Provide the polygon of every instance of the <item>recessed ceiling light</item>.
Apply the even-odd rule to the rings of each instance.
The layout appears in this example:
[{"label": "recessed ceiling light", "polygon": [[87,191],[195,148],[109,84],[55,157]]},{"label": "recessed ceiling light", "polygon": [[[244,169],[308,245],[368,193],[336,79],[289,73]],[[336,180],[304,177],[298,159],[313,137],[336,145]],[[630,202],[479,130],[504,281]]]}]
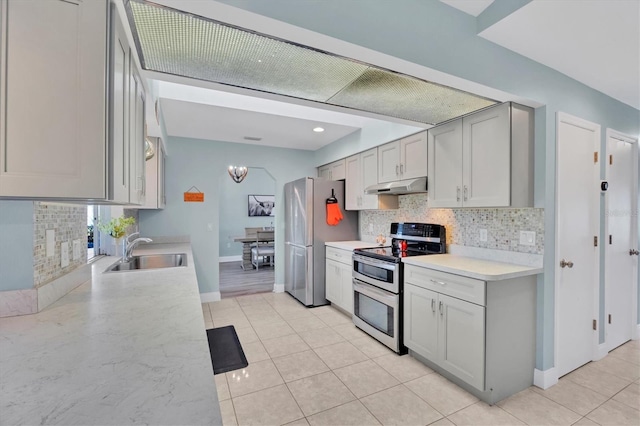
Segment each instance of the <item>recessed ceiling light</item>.
[{"label": "recessed ceiling light", "polygon": [[324,132],[325,129],[321,127],[316,127],[312,130],[315,132],[319,132],[317,133]]}]

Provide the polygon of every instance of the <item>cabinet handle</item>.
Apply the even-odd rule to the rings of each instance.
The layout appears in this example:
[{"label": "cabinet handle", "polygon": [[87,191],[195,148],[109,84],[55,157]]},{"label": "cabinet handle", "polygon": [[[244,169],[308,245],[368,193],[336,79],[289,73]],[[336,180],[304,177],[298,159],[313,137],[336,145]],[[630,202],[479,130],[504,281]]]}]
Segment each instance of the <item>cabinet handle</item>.
[{"label": "cabinet handle", "polygon": [[446,285],[446,283],[441,281],[433,280],[435,279],[430,279],[430,281],[436,284],[438,284],[444,286]]},{"label": "cabinet handle", "polygon": [[435,299],[432,299],[431,304],[432,312],[436,313],[435,312]]},{"label": "cabinet handle", "polygon": [[442,318],[443,314],[443,311],[442,306],[443,308],[443,304],[440,300],[439,305],[439,309],[440,315]]},{"label": "cabinet handle", "polygon": [[403,172],[403,165],[401,162],[400,167],[400,173],[402,176]]},{"label": "cabinet handle", "polygon": [[457,186],[456,191],[456,201],[459,202],[460,202],[460,188],[461,187]]},{"label": "cabinet handle", "polygon": [[465,202],[468,201],[468,189],[466,185],[464,187],[464,200]]},{"label": "cabinet handle", "polygon": [[396,165],[396,175],[399,175],[399,165]]}]

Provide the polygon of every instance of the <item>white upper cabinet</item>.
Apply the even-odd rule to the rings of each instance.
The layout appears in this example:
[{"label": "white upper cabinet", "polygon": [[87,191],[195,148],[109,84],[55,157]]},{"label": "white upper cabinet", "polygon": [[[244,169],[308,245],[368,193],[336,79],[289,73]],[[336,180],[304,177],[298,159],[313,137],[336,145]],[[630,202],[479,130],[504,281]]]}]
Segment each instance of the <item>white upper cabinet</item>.
[{"label": "white upper cabinet", "polygon": [[324,178],[331,180],[343,180],[346,178],[345,159],[342,159],[318,168],[318,176]]},{"label": "white upper cabinet", "polygon": [[112,8],[110,65],[109,76],[110,93],[109,100],[109,157],[111,168],[109,190],[109,199],[119,203],[128,204],[130,199],[130,168],[129,164],[130,154],[130,113],[131,101],[130,96],[131,72],[129,44],[122,24],[116,13],[114,5]]},{"label": "white upper cabinet", "polygon": [[144,204],[139,208],[152,209],[162,209],[165,207],[166,199],[164,188],[165,188],[165,176],[164,172],[165,158],[165,153],[162,139],[152,137],[148,139],[155,149],[155,155],[150,159],[145,162],[145,187],[146,191]]},{"label": "white upper cabinet", "polygon": [[106,199],[106,120],[107,20],[108,5],[106,1],[78,1],[2,0],[0,6],[0,84],[3,89],[0,95],[0,168],[0,197],[26,198]]},{"label": "white upper cabinet", "polygon": [[429,207],[533,207],[533,109],[510,103],[505,103],[464,117],[433,128],[428,130],[428,203]]},{"label": "white upper cabinet", "polygon": [[425,131],[404,138],[378,147],[378,183],[382,183],[427,176],[427,132]]},{"label": "white upper cabinet", "polygon": [[429,207],[462,207],[462,201],[462,119],[458,119],[433,128],[428,131],[428,178],[427,183]]},{"label": "white upper cabinet", "polygon": [[142,81],[136,68],[135,63],[132,59],[130,63],[132,70],[129,80],[130,82],[130,92],[129,96],[130,102],[129,118],[130,152],[129,156],[130,162],[130,166],[129,199],[131,203],[141,205],[145,203],[146,184],[145,165],[145,93]]},{"label": "white upper cabinet", "polygon": [[374,148],[367,151],[357,154],[346,159],[345,204],[345,209],[350,210],[389,209],[394,209],[398,208],[398,203],[397,196],[391,195],[384,195],[366,194],[365,189],[369,186],[374,185],[378,183],[378,149]]}]

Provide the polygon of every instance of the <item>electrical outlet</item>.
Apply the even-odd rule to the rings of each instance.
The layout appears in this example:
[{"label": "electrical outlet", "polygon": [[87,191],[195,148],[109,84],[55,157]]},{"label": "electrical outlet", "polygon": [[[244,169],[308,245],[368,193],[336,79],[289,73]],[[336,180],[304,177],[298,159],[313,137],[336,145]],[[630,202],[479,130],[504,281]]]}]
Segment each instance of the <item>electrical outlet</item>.
[{"label": "electrical outlet", "polygon": [[54,256],[55,252],[55,230],[53,229],[49,229],[51,230],[46,230],[46,257],[50,257]]},{"label": "electrical outlet", "polygon": [[369,226],[369,232],[372,233],[374,232],[374,227],[373,223],[370,223]]},{"label": "electrical outlet", "polygon": [[61,267],[63,268],[69,265],[69,242],[67,241],[61,243]]},{"label": "electrical outlet", "polygon": [[488,236],[487,230],[485,229],[479,229],[479,240],[482,242],[487,242]]},{"label": "electrical outlet", "polygon": [[519,242],[520,245],[530,246],[534,246],[535,244],[535,237],[536,235],[534,231],[520,231],[520,235]]},{"label": "electrical outlet", "polygon": [[75,261],[80,259],[82,254],[81,251],[82,246],[80,238],[76,240],[73,240],[73,260]]}]

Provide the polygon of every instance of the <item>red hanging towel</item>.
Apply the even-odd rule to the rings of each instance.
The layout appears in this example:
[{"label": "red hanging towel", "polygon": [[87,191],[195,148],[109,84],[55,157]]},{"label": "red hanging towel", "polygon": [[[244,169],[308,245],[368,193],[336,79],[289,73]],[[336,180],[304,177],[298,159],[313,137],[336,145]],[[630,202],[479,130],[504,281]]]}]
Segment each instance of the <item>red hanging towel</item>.
[{"label": "red hanging towel", "polygon": [[327,209],[327,216],[326,220],[328,225],[335,226],[344,218],[342,214],[338,203],[332,203],[326,205]]}]

